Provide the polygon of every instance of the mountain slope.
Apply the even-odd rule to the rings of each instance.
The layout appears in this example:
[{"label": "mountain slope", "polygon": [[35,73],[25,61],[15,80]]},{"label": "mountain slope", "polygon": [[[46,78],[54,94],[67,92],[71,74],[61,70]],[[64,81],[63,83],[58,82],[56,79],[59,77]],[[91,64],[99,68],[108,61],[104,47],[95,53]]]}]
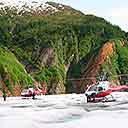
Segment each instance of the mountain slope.
[{"label": "mountain slope", "polygon": [[[90,80],[87,80],[88,77],[93,77],[93,79],[102,72],[116,75],[122,73],[128,73],[127,66],[123,67],[127,62],[127,58],[125,55],[127,52],[127,41],[126,33],[119,28],[106,21],[102,18],[91,15],[85,15],[78,11],[67,6],[58,4],[51,2],[45,3],[59,10],[63,6],[64,8],[58,12],[52,13],[45,13],[45,15],[40,15],[37,10],[29,15],[19,15],[14,9],[3,11],[1,12],[0,21],[0,45],[9,49],[25,67],[26,70],[31,76],[35,80],[41,85],[47,87],[48,94],[52,94],[65,93],[65,88],[67,92],[83,92],[87,84],[90,84],[94,81]],[[75,80],[78,78],[86,78],[86,82],[85,80],[80,81]],[[126,43],[122,48],[120,44],[120,41]],[[114,65],[111,69],[108,61]],[[113,51],[111,55],[109,52],[109,45],[111,51]],[[115,79],[118,81],[118,78]],[[12,6],[15,4],[11,4]]]},{"label": "mountain slope", "polygon": [[[33,83],[33,80],[32,79],[27,72],[26,72],[24,67],[19,62],[16,58],[14,54],[13,54],[6,48],[0,48],[0,77],[1,79],[0,84],[1,82],[0,87],[4,92],[4,88],[7,92],[8,88],[10,92],[15,95],[19,95],[20,93],[19,89],[20,90],[22,89],[26,86],[28,86]],[[17,92],[18,89],[19,92]]]}]

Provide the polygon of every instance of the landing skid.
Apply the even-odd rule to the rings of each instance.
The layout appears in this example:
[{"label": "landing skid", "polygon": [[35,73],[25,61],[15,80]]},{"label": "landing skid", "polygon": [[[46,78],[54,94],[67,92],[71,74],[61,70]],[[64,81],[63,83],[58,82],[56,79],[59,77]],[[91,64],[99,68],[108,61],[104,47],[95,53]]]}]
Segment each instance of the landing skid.
[{"label": "landing skid", "polygon": [[104,97],[102,101],[103,102],[113,102],[117,100],[111,95]]},{"label": "landing skid", "polygon": [[108,96],[99,98],[93,98],[95,97],[91,98],[89,98],[91,97],[87,98],[87,103],[92,102],[92,103],[103,102],[115,102],[117,100],[111,95]]}]

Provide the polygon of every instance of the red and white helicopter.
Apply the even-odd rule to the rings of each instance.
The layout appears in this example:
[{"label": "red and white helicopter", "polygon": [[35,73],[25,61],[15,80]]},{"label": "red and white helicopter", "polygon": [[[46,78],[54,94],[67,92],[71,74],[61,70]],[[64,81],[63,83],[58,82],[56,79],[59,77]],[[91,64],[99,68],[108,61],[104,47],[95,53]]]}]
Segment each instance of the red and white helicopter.
[{"label": "red and white helicopter", "polygon": [[90,86],[89,86],[85,92],[85,94],[87,98],[87,102],[98,102],[102,101],[101,102],[113,101],[117,100],[113,97],[112,93],[115,92],[117,92],[128,91],[128,86],[126,85],[115,86],[113,85],[108,81],[101,81],[97,82],[97,83]]},{"label": "red and white helicopter", "polygon": [[24,97],[34,97],[36,95],[45,95],[47,91],[46,90],[45,88],[41,89],[37,88],[27,88],[29,89],[25,89],[21,92],[21,96]]}]

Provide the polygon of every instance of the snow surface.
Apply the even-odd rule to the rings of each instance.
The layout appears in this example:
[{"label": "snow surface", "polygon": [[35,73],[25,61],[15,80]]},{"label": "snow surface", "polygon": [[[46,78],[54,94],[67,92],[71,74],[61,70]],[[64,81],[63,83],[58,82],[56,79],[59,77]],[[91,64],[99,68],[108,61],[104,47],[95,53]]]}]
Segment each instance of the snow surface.
[{"label": "snow surface", "polygon": [[[18,11],[19,12],[23,10],[26,11],[30,12],[28,11],[34,10],[43,11],[43,10],[47,11],[52,10],[54,12],[58,12],[59,10],[51,5],[50,6],[47,2],[46,4],[47,0],[0,0],[0,9],[3,8],[8,7],[12,8],[15,7]],[[61,7],[61,9],[65,9],[64,8],[61,4],[57,6]]]},{"label": "snow surface", "polygon": [[20,98],[22,97],[10,97],[6,99],[8,100],[4,102],[2,96],[0,99],[0,128],[102,128],[122,128],[127,128],[128,116],[128,92],[119,93],[114,93],[113,95],[117,98],[117,102],[96,103],[86,103],[86,98],[83,93],[79,95],[77,94],[60,95],[38,96],[36,100],[32,100],[31,98],[25,99]]},{"label": "snow surface", "polygon": [[45,4],[46,0],[0,0],[1,5],[1,7],[3,3],[4,5],[2,6],[16,6],[21,7],[26,4],[26,5],[31,6],[36,6],[34,7],[39,6],[42,4],[46,5]]}]

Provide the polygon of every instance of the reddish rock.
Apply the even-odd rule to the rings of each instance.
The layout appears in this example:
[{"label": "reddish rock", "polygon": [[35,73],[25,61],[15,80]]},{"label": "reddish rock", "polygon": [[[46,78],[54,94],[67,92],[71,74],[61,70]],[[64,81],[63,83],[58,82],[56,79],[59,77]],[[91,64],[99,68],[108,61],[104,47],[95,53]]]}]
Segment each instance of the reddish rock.
[{"label": "reddish rock", "polygon": [[101,64],[105,61],[107,57],[111,55],[113,52],[113,42],[106,42],[100,50],[97,56],[92,55],[92,56],[89,60],[87,64],[83,66],[81,70],[82,70],[82,78],[85,78],[78,83],[80,84],[77,84],[77,87],[78,93],[86,91],[85,90],[87,85],[88,85],[92,84],[96,82],[96,75],[99,70]]}]

